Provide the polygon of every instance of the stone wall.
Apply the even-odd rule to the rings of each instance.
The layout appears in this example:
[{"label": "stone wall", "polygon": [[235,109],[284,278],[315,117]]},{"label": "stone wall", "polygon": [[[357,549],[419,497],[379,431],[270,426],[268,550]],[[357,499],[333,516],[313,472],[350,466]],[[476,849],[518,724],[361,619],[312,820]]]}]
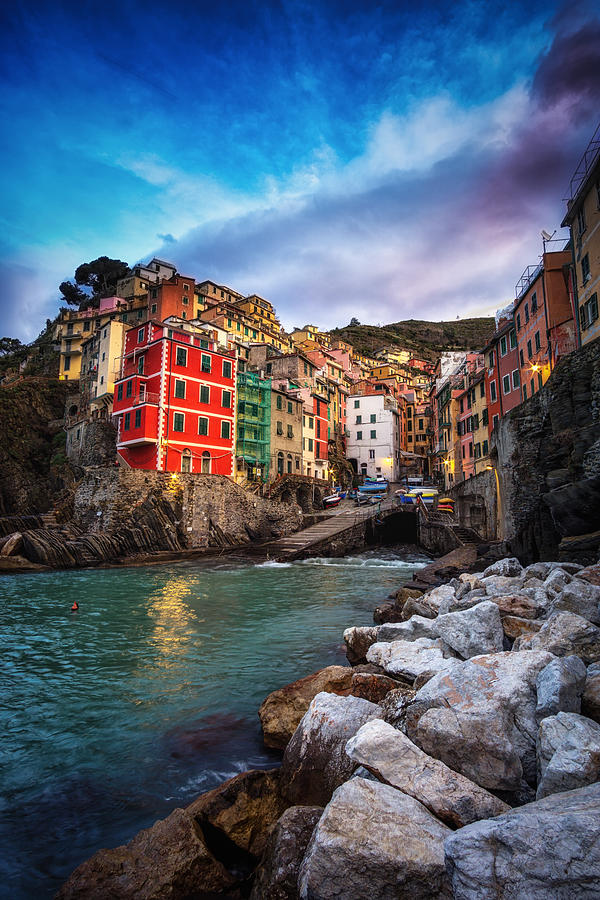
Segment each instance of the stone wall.
[{"label": "stone wall", "polygon": [[498,536],[498,495],[495,472],[491,470],[486,470],[454,486],[449,493],[455,501],[455,512],[461,525],[473,529],[485,540],[495,540]]},{"label": "stone wall", "polygon": [[514,554],[524,561],[569,558],[583,563],[597,560],[600,545],[600,340],[560,360],[544,388],[501,420],[494,433],[501,504],[499,515],[499,538],[509,540]]},{"label": "stone wall", "polygon": [[116,428],[110,420],[100,419],[87,422],[81,422],[67,429],[66,450],[68,457],[75,465],[84,466],[103,466],[114,464],[116,459]]},{"label": "stone wall", "polygon": [[161,506],[165,504],[173,511],[173,530],[181,544],[190,549],[241,543],[251,540],[268,540],[296,531],[302,525],[302,515],[299,506],[266,500],[248,492],[225,476],[192,474],[180,474],[175,478],[166,473],[129,469],[122,467],[88,469],[77,490],[74,503],[74,517],[77,525],[92,533],[115,531],[129,526],[136,511],[143,507]]}]

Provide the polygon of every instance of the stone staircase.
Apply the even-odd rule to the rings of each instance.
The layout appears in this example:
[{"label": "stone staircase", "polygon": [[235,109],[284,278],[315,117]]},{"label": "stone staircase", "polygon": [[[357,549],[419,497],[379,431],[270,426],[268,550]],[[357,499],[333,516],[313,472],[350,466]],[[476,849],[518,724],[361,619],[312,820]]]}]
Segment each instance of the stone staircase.
[{"label": "stone staircase", "polygon": [[474,529],[458,525],[452,525],[451,528],[454,534],[462,546],[476,545],[483,542],[481,537]]},{"label": "stone staircase", "polygon": [[58,522],[54,511],[50,511],[39,515],[42,522],[42,527],[45,529],[49,529],[56,528],[60,527]]}]

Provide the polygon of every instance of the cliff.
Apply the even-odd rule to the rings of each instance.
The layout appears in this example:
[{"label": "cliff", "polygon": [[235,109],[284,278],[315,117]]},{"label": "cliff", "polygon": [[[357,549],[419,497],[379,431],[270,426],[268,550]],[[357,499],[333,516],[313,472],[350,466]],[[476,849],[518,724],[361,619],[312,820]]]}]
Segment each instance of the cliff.
[{"label": "cliff", "polygon": [[513,553],[524,561],[564,558],[582,562],[595,562],[600,545],[600,340],[560,360],[543,389],[503,418],[496,429],[496,444],[501,500],[500,516],[502,532],[499,536],[510,541]]},{"label": "cliff", "polygon": [[51,506],[53,497],[72,481],[72,472],[64,454],[64,432],[62,426],[67,383],[41,377],[29,377],[0,388],[0,515],[20,515],[45,511]]}]

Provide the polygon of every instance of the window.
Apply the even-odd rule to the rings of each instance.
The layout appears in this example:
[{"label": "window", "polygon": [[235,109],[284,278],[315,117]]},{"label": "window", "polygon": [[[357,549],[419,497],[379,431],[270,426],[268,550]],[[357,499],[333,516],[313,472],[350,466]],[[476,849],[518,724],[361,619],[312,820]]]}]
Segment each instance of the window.
[{"label": "window", "polygon": [[475,459],[477,459],[481,458],[481,445],[482,444],[478,443],[474,445],[474,455]]},{"label": "window", "polygon": [[204,436],[208,436],[208,429],[209,421],[207,417],[199,417],[198,422],[198,434]]},{"label": "window", "polygon": [[473,442],[469,443],[469,457],[472,458],[473,456]]},{"label": "window", "polygon": [[144,337],[144,328],[138,329],[137,342],[140,343],[143,341]]},{"label": "window", "polygon": [[359,408],[360,406],[360,401],[358,400],[354,400],[354,408]]},{"label": "window", "polygon": [[288,414],[293,414],[293,405],[292,401],[288,401],[287,404],[287,408]]},{"label": "window", "polygon": [[370,435],[371,439],[376,439],[377,434],[376,431],[377,430],[370,430]]},{"label": "window", "polygon": [[507,339],[506,335],[505,335],[501,337],[500,344],[500,350],[501,356],[505,356],[507,352]]},{"label": "window", "polygon": [[537,310],[537,292],[533,292],[532,296],[531,297],[531,309],[532,313],[536,312]]},{"label": "window", "polygon": [[189,305],[189,299],[187,296],[183,296],[182,299],[182,304],[185,305]]},{"label": "window", "polygon": [[362,431],[357,431],[356,439],[358,440],[362,440]]},{"label": "window", "polygon": [[139,375],[143,375],[144,371],[144,356],[140,356],[138,359],[138,373]]},{"label": "window", "polygon": [[424,426],[424,420],[420,418],[418,424],[419,430],[423,430]]},{"label": "window", "polygon": [[123,399],[123,383],[119,383],[117,389],[117,400],[120,400],[119,401]]},{"label": "window", "polygon": [[598,304],[597,293],[594,293],[586,303],[581,305],[579,309],[580,324],[581,330],[584,330],[590,326],[598,317]]},{"label": "window", "polygon": [[534,378],[532,377],[530,381],[530,385],[531,393],[532,397],[535,392],[535,387]]},{"label": "window", "polygon": [[314,429],[314,418],[311,416],[309,416],[308,423],[309,423],[309,427],[310,429]]},{"label": "window", "polygon": [[209,387],[205,385],[200,385],[200,403],[207,404],[209,403]]},{"label": "window", "polygon": [[187,349],[183,347],[178,346],[176,349],[176,366],[187,367]]},{"label": "window", "polygon": [[129,430],[130,428],[130,413],[125,413],[124,418],[124,430]]},{"label": "window", "polygon": [[524,356],[523,349],[520,349],[519,354],[520,364],[523,368],[524,366]]},{"label": "window", "polygon": [[525,384],[524,383],[522,387],[523,395],[523,399],[526,400],[527,398],[527,385]]},{"label": "window", "polygon": [[228,379],[232,377],[232,362],[225,360],[223,362],[223,370],[222,368],[223,377]]},{"label": "window", "polygon": [[210,453],[207,451],[202,452],[201,469],[202,474],[210,474],[211,464],[211,460]]},{"label": "window", "polygon": [[582,204],[579,209],[577,213],[578,234],[581,235],[586,229],[586,225],[585,212],[584,205]]},{"label": "window", "polygon": [[229,420],[223,420],[221,423],[221,439],[229,439],[231,432],[231,426]]},{"label": "window", "polygon": [[484,398],[485,396],[485,386],[483,380],[480,384],[480,398]]},{"label": "window", "polygon": [[490,394],[491,402],[495,402],[497,400],[496,383],[495,381],[491,381],[490,384]]},{"label": "window", "polygon": [[272,363],[267,363],[266,368],[266,374],[268,375],[272,373]]},{"label": "window", "polygon": [[231,408],[231,392],[227,390],[222,390],[222,406],[226,408]]},{"label": "window", "polygon": [[527,302],[524,307],[525,316],[525,320],[527,324],[529,321],[529,307]]},{"label": "window", "polygon": [[489,367],[492,368],[494,367],[494,351],[492,350],[489,355]]},{"label": "window", "polygon": [[484,456],[488,455],[489,446],[488,445],[488,441],[484,439],[482,446],[482,455]]},{"label": "window", "polygon": [[292,473],[292,458],[290,454],[288,454],[287,459],[287,473],[290,474]]},{"label": "window", "polygon": [[201,354],[201,371],[207,373],[211,373],[211,357],[206,354]]},{"label": "window", "polygon": [[520,313],[517,313],[516,320],[517,329],[521,330],[521,320]]},{"label": "window", "polygon": [[175,397],[181,399],[185,399],[186,388],[185,381],[176,379],[175,381],[174,394]]},{"label": "window", "polygon": [[200,347],[204,349],[208,349],[209,348],[209,344],[207,340],[203,339],[201,339],[200,342]]},{"label": "window", "polygon": [[512,329],[509,334],[509,342],[510,348],[511,350],[516,348],[516,332]]},{"label": "window", "polygon": [[482,425],[487,427],[488,423],[488,412],[487,408],[483,410],[482,415]]},{"label": "window", "polygon": [[182,473],[190,473],[192,469],[192,463],[191,452],[187,449],[183,451],[181,459],[181,469]]},{"label": "window", "polygon": [[292,425],[288,424],[287,427],[287,437],[289,438],[293,438],[293,429]]},{"label": "window", "polygon": [[362,424],[362,417],[361,415],[357,415],[356,418],[356,424]]},{"label": "window", "polygon": [[276,398],[276,406],[278,410],[281,410],[282,408],[282,397],[279,395],[277,395]]},{"label": "window", "polygon": [[462,445],[462,458],[464,459],[466,454],[465,453],[465,445]]},{"label": "window", "polygon": [[152,315],[156,314],[157,310],[157,303],[156,305],[155,303],[151,305],[151,315]]},{"label": "window", "polygon": [[141,427],[141,409],[139,409],[135,411],[134,422],[134,426],[136,429]]},{"label": "window", "polygon": [[371,423],[375,423],[376,421],[376,414],[371,414],[370,417],[370,421]]},{"label": "window", "polygon": [[492,426],[492,430],[494,430],[495,429],[497,425],[499,420],[499,417],[496,413],[493,417]]},{"label": "window", "polygon": [[133,380],[131,379],[126,382],[126,397],[131,397],[133,392]]},{"label": "window", "polygon": [[184,413],[174,413],[173,424],[173,431],[178,432],[184,432]]},{"label": "window", "polygon": [[312,438],[309,438],[308,441],[308,448],[309,452],[312,452],[313,450],[313,443],[314,443]]},{"label": "window", "polygon": [[277,435],[283,435],[283,424],[281,421],[277,421],[276,427],[276,431]]},{"label": "window", "polygon": [[90,329],[90,325],[89,321],[84,321],[83,325],[83,329],[84,331],[88,331]]},{"label": "window", "polygon": [[503,377],[503,392],[505,395],[509,393],[511,389],[510,375],[506,375],[504,376]]},{"label": "window", "polygon": [[520,376],[518,368],[517,370],[513,370],[512,375],[512,381],[513,389],[519,388],[520,384]]},{"label": "window", "polygon": [[581,259],[582,278],[583,284],[586,284],[590,277],[589,253],[587,254]]},{"label": "window", "polygon": [[156,299],[157,297],[157,289],[152,289],[151,292],[151,297],[152,299]]}]

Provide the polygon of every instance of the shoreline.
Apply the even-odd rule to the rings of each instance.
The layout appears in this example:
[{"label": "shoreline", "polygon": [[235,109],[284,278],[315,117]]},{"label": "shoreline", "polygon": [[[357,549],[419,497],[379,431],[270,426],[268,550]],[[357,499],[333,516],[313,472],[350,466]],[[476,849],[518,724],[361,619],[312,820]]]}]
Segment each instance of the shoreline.
[{"label": "shoreline", "polygon": [[[499,685],[507,665],[521,683],[535,686],[544,672],[564,666],[565,651],[559,653],[551,629],[557,616],[585,620],[561,608],[576,591],[600,597],[600,566],[591,566],[590,582],[583,567],[566,563],[537,563],[523,569],[516,559],[503,559],[479,572],[452,573],[461,558],[453,552],[418,571],[438,584],[424,582],[412,593],[409,582],[399,588],[395,601],[404,617],[373,626],[349,626],[344,633],[350,666],[331,666],[277,689],[264,700],[260,713],[266,747],[283,749],[281,768],[243,772],[141,833],[119,850],[127,860],[133,852],[140,868],[140,848],[155,848],[173,839],[190,841],[203,859],[203,874],[190,875],[200,898],[210,886],[211,896],[265,900],[272,897],[328,898],[322,884],[349,877],[326,852],[328,823],[335,820],[337,805],[350,802],[345,814],[362,817],[362,804],[391,804],[399,821],[411,821],[411,829],[435,831],[432,847],[421,847],[425,858],[437,853],[435,876],[429,872],[429,897],[468,896],[448,893],[457,867],[456,838],[479,822],[494,831],[507,819],[518,823],[529,807],[551,808],[551,819],[556,814],[552,803],[537,799],[529,749],[521,759],[527,791],[514,775],[489,774],[489,759],[468,759],[476,753],[467,736],[454,733],[450,759],[444,743],[434,746],[422,737],[414,711],[434,689],[442,690],[444,678],[459,679],[486,658],[497,668]],[[443,801],[433,800],[418,778],[412,782],[406,772],[389,774],[394,757],[380,761],[382,742],[402,742],[413,766],[421,765],[419,755],[428,761],[424,771],[444,780]],[[101,866],[105,879],[110,851],[101,851],[76,869],[56,897],[96,897],[91,887]],[[597,634],[593,649],[580,649],[572,622],[571,651],[580,668],[578,701],[580,710],[586,669],[600,656],[600,629],[586,621]],[[293,714],[280,734],[269,738],[266,707],[275,703]],[[288,870],[285,891],[277,894],[282,860],[290,850],[290,839],[295,853],[291,884]],[[458,779],[470,802],[453,808],[452,784]],[[556,708],[547,708],[545,722],[554,721],[566,704],[562,699]],[[170,878],[185,879],[180,863],[173,859]],[[496,709],[495,687],[490,687],[485,706]],[[239,854],[246,854],[246,873],[239,878]],[[600,797],[592,782],[594,811],[600,813]],[[520,580],[520,594],[500,590]],[[466,742],[467,754],[457,754],[456,740]],[[542,594],[554,604],[549,615],[542,602]],[[586,717],[570,711],[590,727],[600,727]],[[347,898],[361,896],[349,882]],[[588,801],[590,780],[579,787]],[[359,840],[350,827],[345,841]],[[450,701],[460,717],[460,701]],[[360,840],[352,849],[360,860]],[[499,706],[515,702],[508,694]],[[480,851],[472,863],[482,865]],[[136,883],[136,872],[130,871],[131,884]],[[125,891],[123,897],[143,896]],[[403,848],[394,851],[402,859]]]}]

